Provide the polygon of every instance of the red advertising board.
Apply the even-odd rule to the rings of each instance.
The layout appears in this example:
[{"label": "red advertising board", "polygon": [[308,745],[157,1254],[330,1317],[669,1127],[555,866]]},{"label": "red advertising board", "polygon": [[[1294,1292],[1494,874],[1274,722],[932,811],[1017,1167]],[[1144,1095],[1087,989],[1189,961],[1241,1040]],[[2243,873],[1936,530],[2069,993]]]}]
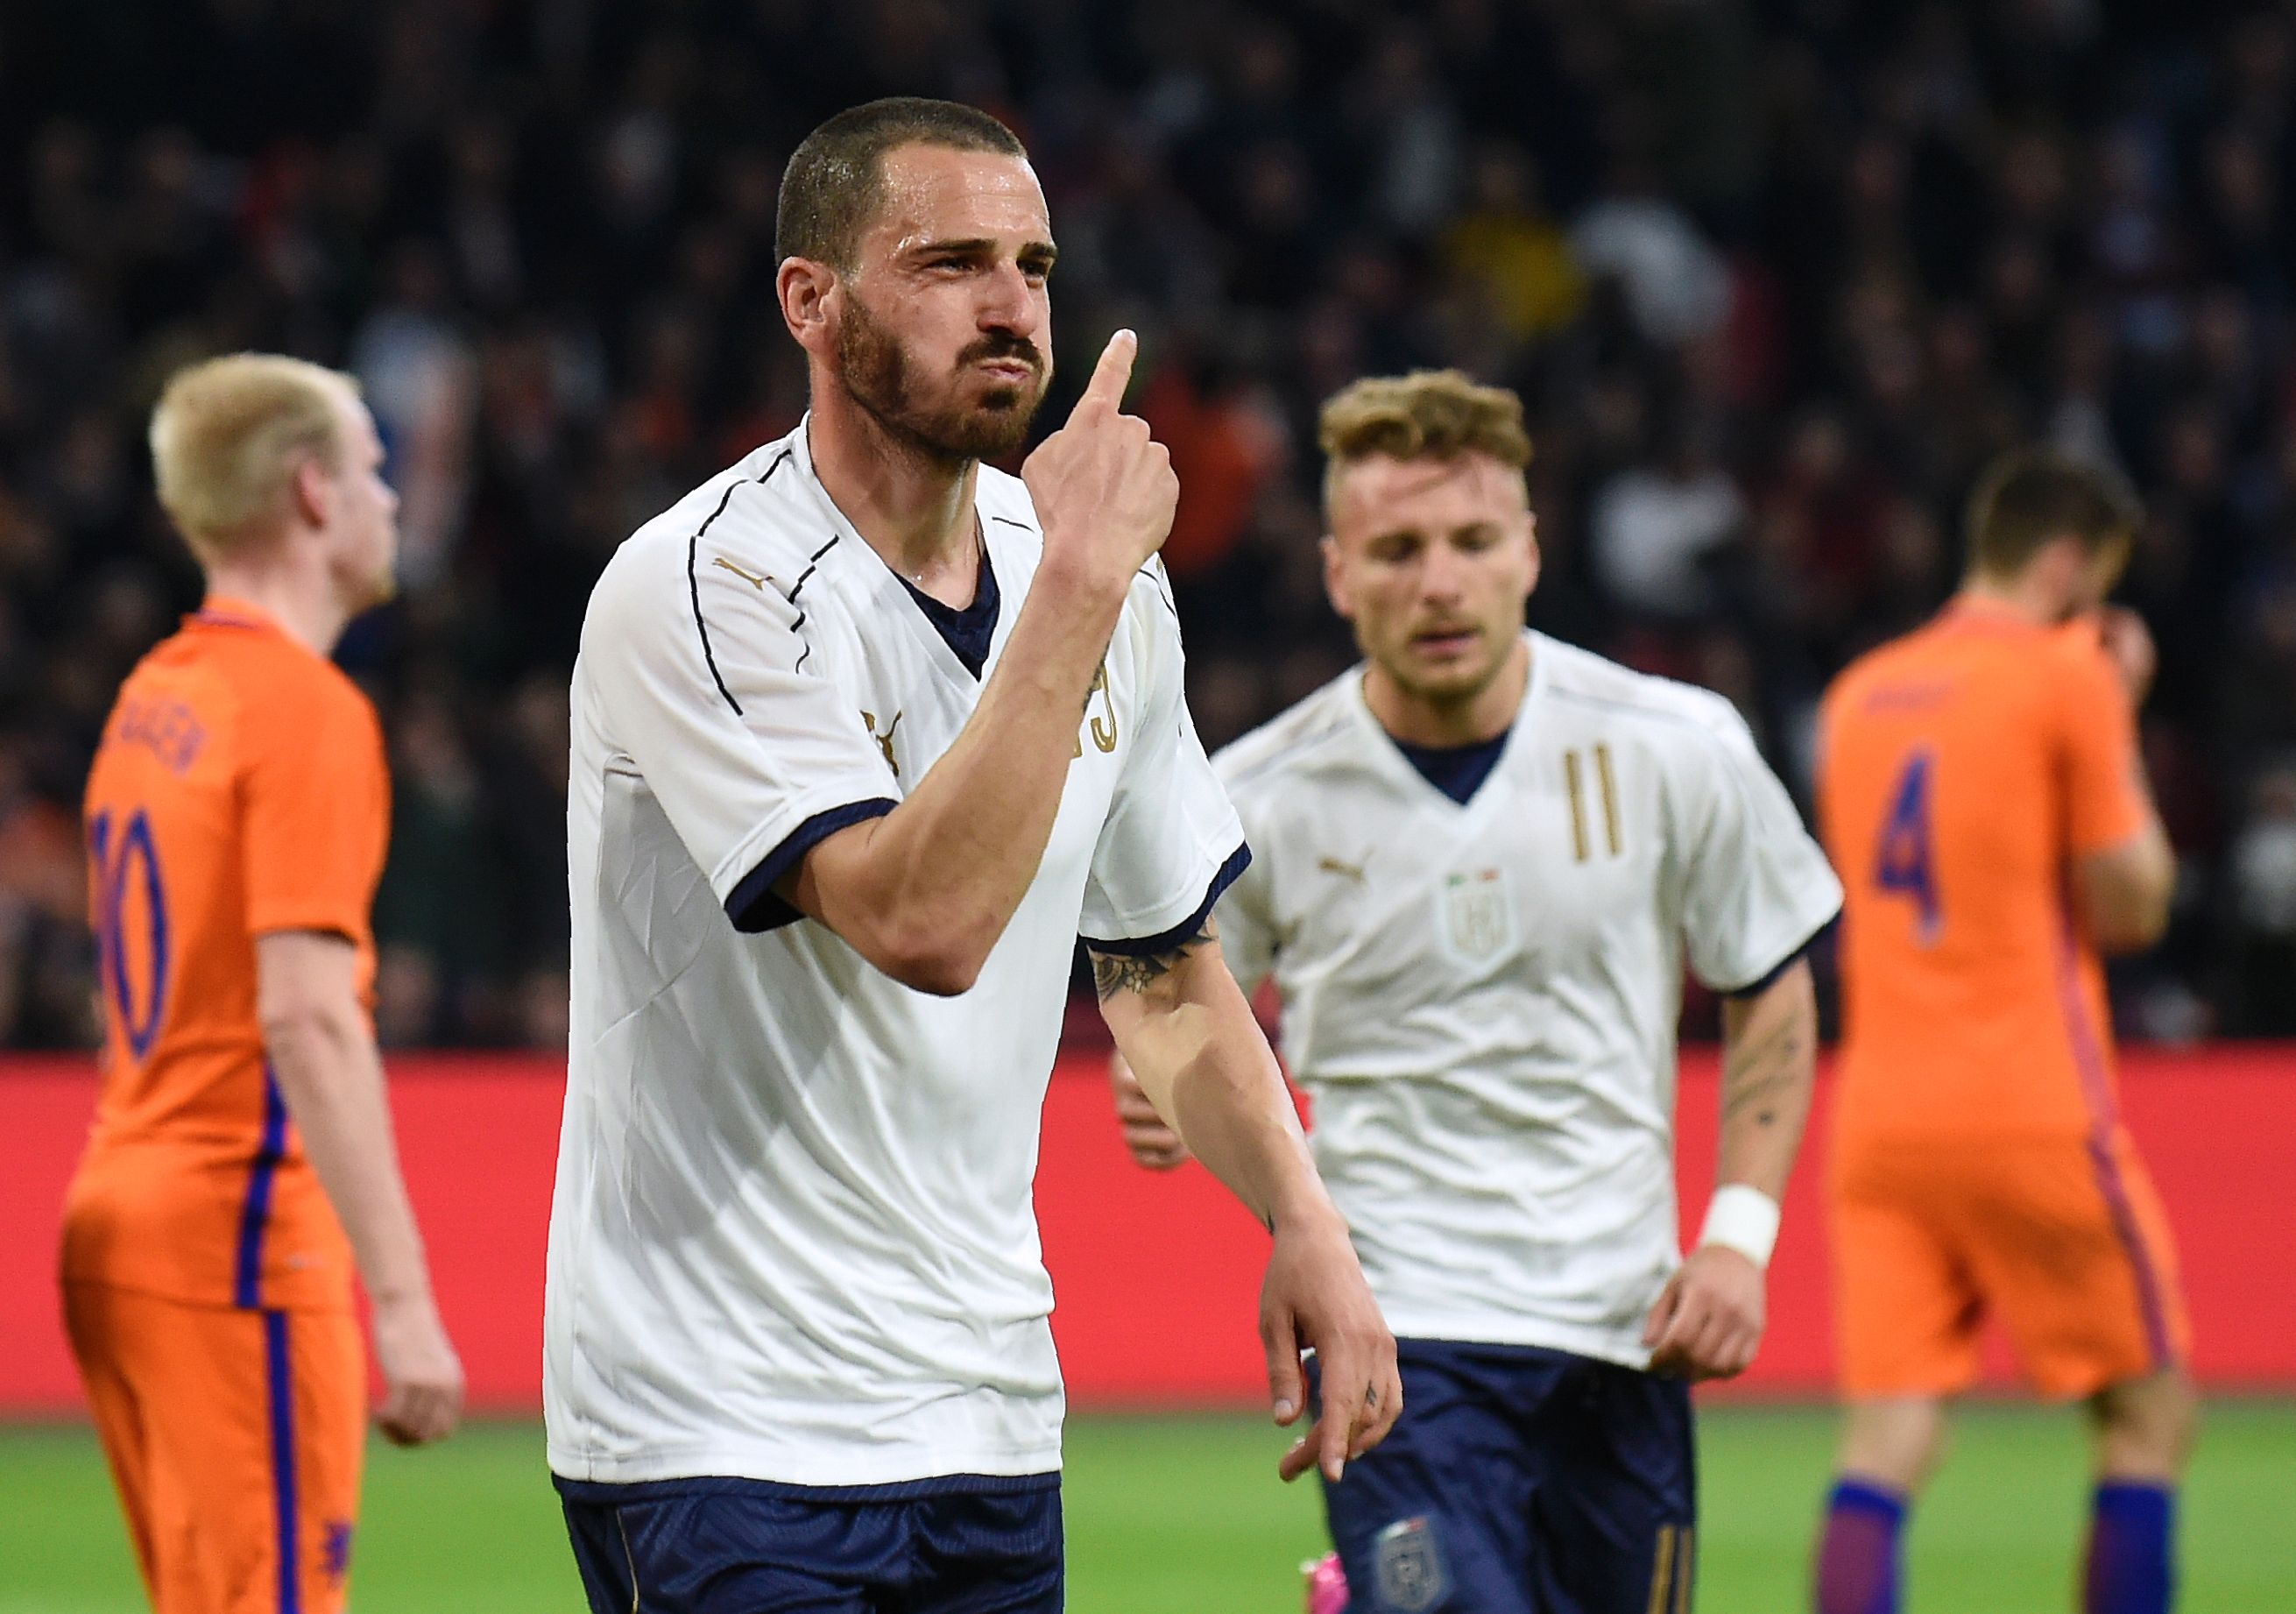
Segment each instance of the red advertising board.
[{"label": "red advertising board", "polygon": [[[1047,1102],[1037,1195],[1045,1251],[1058,1296],[1054,1323],[1073,1399],[1079,1406],[1240,1403],[1263,1395],[1264,1371],[1255,1329],[1257,1286],[1267,1236],[1197,1165],[1161,1176],[1132,1166],[1111,1122],[1097,1058],[1078,1057],[1056,1074]],[[2125,1109],[2176,1223],[2195,1326],[2195,1367],[2205,1382],[2223,1388],[2296,1390],[2296,1259],[2286,1240],[2286,1211],[2296,1195],[2296,1048],[2259,1046],[2128,1054],[2124,1071]],[[468,1368],[474,1404],[503,1412],[531,1409],[538,1396],[543,1261],[563,1065],[537,1058],[401,1056],[390,1061],[401,1149],[432,1256],[442,1305]],[[53,1270],[58,1206],[94,1102],[94,1074],[84,1059],[0,1060],[0,1414],[68,1413],[79,1401],[58,1321]],[[1814,1395],[1826,1388],[1831,1355],[1825,1250],[1816,1190],[1824,1133],[1824,1094],[1790,1201],[1772,1284],[1772,1330],[1759,1364],[1731,1394]],[[1710,1168],[1716,1097],[1711,1058],[1685,1057],[1681,1115],[1684,1205],[1702,1206]]]}]

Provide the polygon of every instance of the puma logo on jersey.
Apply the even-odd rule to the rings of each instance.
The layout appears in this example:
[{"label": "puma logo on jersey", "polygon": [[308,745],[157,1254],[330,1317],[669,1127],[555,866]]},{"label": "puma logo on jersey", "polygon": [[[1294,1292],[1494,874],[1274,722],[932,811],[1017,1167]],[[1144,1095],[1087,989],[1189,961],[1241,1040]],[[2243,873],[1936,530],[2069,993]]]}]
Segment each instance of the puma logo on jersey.
[{"label": "puma logo on jersey", "polygon": [[769,580],[762,574],[750,572],[733,562],[722,556],[713,557],[713,565],[728,571],[761,591],[767,588]]},{"label": "puma logo on jersey", "polygon": [[873,713],[865,711],[861,714],[871,736],[876,740],[886,762],[897,779],[900,777],[900,769],[893,751],[894,734],[904,714],[901,711],[894,713],[881,735],[877,729],[878,719]]},{"label": "puma logo on jersey", "polygon": [[1365,869],[1362,865],[1347,863],[1331,856],[1319,857],[1316,867],[1319,872],[1335,875],[1364,884],[1366,878]]}]

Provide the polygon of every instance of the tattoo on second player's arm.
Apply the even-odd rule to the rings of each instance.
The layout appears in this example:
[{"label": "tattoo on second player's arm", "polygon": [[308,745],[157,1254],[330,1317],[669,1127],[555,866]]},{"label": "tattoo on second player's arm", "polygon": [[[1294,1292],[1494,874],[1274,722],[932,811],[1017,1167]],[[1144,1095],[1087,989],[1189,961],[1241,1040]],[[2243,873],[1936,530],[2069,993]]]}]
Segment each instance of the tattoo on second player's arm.
[{"label": "tattoo on second player's arm", "polygon": [[1215,938],[1215,928],[1209,918],[1194,934],[1166,951],[1152,955],[1110,954],[1088,948],[1098,998],[1104,1002],[1120,992],[1141,992],[1177,966],[1192,952]]},{"label": "tattoo on second player's arm", "polygon": [[1776,1101],[1784,1090],[1790,1090],[1802,1079],[1808,1051],[1804,1042],[1805,1028],[1800,1017],[1792,1017],[1762,1033],[1752,1042],[1726,1050],[1723,1082],[1723,1123],[1725,1127],[1751,1108],[1755,1123],[1766,1128],[1775,1124],[1778,1118]]}]

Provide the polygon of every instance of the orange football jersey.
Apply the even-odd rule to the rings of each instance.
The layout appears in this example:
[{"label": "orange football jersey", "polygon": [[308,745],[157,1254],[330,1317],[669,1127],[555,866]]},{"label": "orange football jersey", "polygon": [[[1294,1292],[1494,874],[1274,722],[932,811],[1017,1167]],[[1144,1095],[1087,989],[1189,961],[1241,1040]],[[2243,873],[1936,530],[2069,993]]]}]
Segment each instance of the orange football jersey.
[{"label": "orange football jersey", "polygon": [[1824,701],[1818,774],[1820,834],[1847,890],[1841,939],[1843,1042],[1838,1124],[1846,1137],[1977,1132],[1997,1136],[2089,1134],[2114,1113],[2112,1042],[2101,968],[2072,915],[2068,882],[2073,860],[2126,840],[2148,821],[2130,701],[2091,623],[2046,630],[1982,604],[1959,602],[1928,626],[1862,657],[1840,677]]},{"label": "orange football jersey", "polygon": [[346,1239],[291,1125],[268,1065],[257,1013],[256,937],[302,928],[340,934],[359,948],[362,992],[371,989],[374,964],[369,915],[388,841],[388,778],[380,727],[371,704],[340,671],[251,605],[217,597],[139,663],[121,688],[92,768],[85,805],[92,912],[106,1025],[102,1090],[91,1140],[67,1199],[62,1276],[208,1304],[285,1308],[348,1305],[352,1272]]}]

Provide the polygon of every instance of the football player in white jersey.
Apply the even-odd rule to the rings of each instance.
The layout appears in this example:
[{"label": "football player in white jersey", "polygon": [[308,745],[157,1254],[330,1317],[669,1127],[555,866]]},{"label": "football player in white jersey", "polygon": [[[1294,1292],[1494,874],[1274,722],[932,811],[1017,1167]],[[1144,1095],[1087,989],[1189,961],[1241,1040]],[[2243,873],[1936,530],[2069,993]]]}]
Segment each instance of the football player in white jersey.
[{"label": "football player in white jersey", "polygon": [[1386,1432],[1400,1401],[1390,1339],[1209,918],[1249,854],[1183,704],[1178,628],[1157,561],[1177,491],[1166,455],[1119,407],[1136,343],[1119,333],[1069,421],[1013,478],[980,463],[1017,451],[1047,379],[1053,239],[1040,188],[1016,137],[988,114],[942,102],[876,102],[830,119],[792,156],[779,201],[779,305],[809,365],[812,409],[803,424],[698,488],[620,546],[592,595],[572,688],[573,1035],[549,1253],[545,1360],[548,1453],[594,1610],[1052,1610],[1061,1607],[1060,1384],[1031,1198],[1040,1116],[1078,935],[1093,952],[1109,1025],[1164,1112],[1275,1235],[1261,1313],[1278,1420],[1304,1415],[1303,1348],[1323,1361],[1323,1415],[1280,1467],[1335,1475]]},{"label": "football player in white jersey", "polygon": [[[1313,1148],[1399,1344],[1408,1409],[1386,1445],[1325,1485],[1328,1519],[1357,1610],[1680,1613],[1692,1588],[1694,1495],[1689,1382],[1742,1371],[1763,1334],[1766,1265],[1809,1099],[1816,1028],[1806,946],[1839,910],[1841,887],[1729,703],[1524,630],[1538,559],[1523,471],[1530,452],[1515,397],[1446,371],[1357,383],[1324,408],[1326,585],[1366,662],[1220,753],[1215,763],[1260,856],[1218,907],[1226,954],[1247,989],[1273,976],[1292,1072],[1314,1099]],[[1675,1043],[1684,964],[1725,1000],[1718,1189],[1696,1248],[1679,1255],[1674,1185]],[[1136,1156],[1166,1166],[1186,1151],[1119,1066],[1118,1101]],[[1337,1579],[1325,1566],[1316,1601],[1338,1607]]]}]

